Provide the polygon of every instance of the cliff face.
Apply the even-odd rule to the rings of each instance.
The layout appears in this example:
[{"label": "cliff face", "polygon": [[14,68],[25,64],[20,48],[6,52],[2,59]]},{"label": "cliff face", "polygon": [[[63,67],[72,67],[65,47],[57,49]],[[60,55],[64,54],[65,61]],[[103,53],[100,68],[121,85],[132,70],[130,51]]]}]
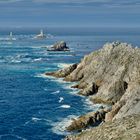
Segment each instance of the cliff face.
[{"label": "cliff face", "polygon": [[66,69],[51,73],[51,75],[58,77],[64,77],[64,80],[69,81],[78,81],[78,84],[73,87],[78,88],[82,90],[78,93],[88,97],[90,94],[90,99],[95,103],[100,103],[111,104],[112,106],[112,110],[108,113],[106,114],[105,121],[110,121],[124,117],[134,114],[140,114],[140,48],[134,48],[130,45],[126,43],[112,42],[114,43],[108,43],[103,46],[103,48],[88,55],[84,57],[78,65],[74,65]]}]

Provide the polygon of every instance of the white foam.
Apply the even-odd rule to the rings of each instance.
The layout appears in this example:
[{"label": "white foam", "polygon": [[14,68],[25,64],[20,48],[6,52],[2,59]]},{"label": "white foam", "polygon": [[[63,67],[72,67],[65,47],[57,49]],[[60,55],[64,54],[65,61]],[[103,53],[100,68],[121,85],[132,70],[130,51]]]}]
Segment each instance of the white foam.
[{"label": "white foam", "polygon": [[68,105],[65,104],[60,106],[62,108],[66,108],[67,109],[71,107],[72,106]]},{"label": "white foam", "polygon": [[97,109],[104,105],[100,104],[95,104],[91,101],[90,100],[88,97],[86,100],[84,98],[84,105],[87,110],[93,110],[94,111],[99,110]]},{"label": "white foam", "polygon": [[44,74],[38,74],[33,77],[45,78],[48,77]]},{"label": "white foam", "polygon": [[41,58],[36,58],[38,59],[34,59],[33,62],[40,61],[43,59]]},{"label": "white foam", "polygon": [[65,68],[70,66],[71,65],[72,65],[72,63],[70,64],[64,63],[60,63],[56,65],[60,68]]},{"label": "white foam", "polygon": [[58,102],[60,103],[65,99],[63,97],[60,97]]},{"label": "white foam", "polygon": [[50,123],[50,120],[48,120],[44,118],[42,118],[32,117],[31,120],[30,120],[24,123],[26,124],[23,125],[27,125],[32,122],[35,123],[39,122],[40,121],[44,121],[48,123]]},{"label": "white foam", "polygon": [[12,61],[11,59],[11,63],[22,63],[20,62],[22,61],[13,59]]},{"label": "white foam", "polygon": [[60,90],[58,90],[51,93],[52,94],[56,94],[60,93]]},{"label": "white foam", "polygon": [[70,115],[66,117],[67,118],[61,119],[59,122],[55,122],[50,125],[54,126],[52,128],[53,133],[55,133],[59,135],[66,135],[71,133],[66,132],[66,127],[68,127],[72,122],[73,117],[75,119],[79,116],[71,115]]},{"label": "white foam", "polygon": [[42,120],[42,119],[34,117],[33,116],[31,120],[35,122]]}]

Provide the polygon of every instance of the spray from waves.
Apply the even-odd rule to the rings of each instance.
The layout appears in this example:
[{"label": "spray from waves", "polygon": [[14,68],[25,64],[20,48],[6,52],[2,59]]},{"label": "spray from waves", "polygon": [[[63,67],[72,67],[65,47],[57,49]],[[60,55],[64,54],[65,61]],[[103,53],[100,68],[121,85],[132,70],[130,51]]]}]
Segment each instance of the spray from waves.
[{"label": "spray from waves", "polygon": [[64,68],[68,67],[74,63],[67,64],[69,63],[59,63],[57,64],[56,64],[58,68]]},{"label": "spray from waves", "polygon": [[66,135],[70,134],[70,133],[66,131],[66,129],[72,122],[72,120],[77,118],[79,117],[74,115],[71,115],[67,116],[68,117],[62,119],[58,122],[55,122],[51,124],[52,126],[52,132],[57,134],[60,135]]},{"label": "spray from waves", "polygon": [[91,102],[89,98],[85,99],[86,98],[83,98],[84,106],[86,110],[91,111],[97,111],[101,106],[105,106],[101,104],[93,104],[92,100]]}]

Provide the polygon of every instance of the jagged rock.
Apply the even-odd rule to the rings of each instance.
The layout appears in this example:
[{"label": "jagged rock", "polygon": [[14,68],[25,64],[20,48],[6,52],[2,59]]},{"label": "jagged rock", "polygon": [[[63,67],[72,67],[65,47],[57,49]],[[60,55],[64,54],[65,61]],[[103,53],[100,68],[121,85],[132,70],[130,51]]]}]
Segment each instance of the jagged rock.
[{"label": "jagged rock", "polygon": [[103,124],[95,128],[89,129],[80,133],[80,134],[74,136],[69,136],[64,140],[139,140],[140,138],[140,114],[138,115],[136,115],[128,116],[124,118],[118,119],[112,122],[103,123]]},{"label": "jagged rock", "polygon": [[[112,110],[106,114],[106,118],[105,120],[111,122],[112,121],[116,121],[116,124],[118,119],[123,122],[123,119],[119,118],[130,116],[128,115],[140,114],[140,48],[133,48],[130,44],[117,42],[108,43],[103,46],[103,48],[90,54],[85,56],[72,72],[64,76],[64,80],[71,81],[78,81],[78,83],[75,87],[81,89],[80,94],[86,96],[90,96],[90,99],[95,103],[106,103],[112,105]],[[119,133],[116,134],[115,138],[111,138],[107,136],[103,136],[103,139],[111,139],[115,140],[116,137],[118,137]],[[135,133],[139,130],[137,126],[135,128]],[[98,137],[93,140],[95,140],[98,138],[100,140],[99,135],[94,134]],[[119,127],[115,125],[118,133]],[[103,133],[108,130],[101,129]],[[120,138],[127,137],[122,134]],[[122,131],[127,135],[127,131]],[[83,137],[87,140],[90,138]],[[130,132],[129,136],[133,135]],[[98,114],[98,120],[98,121],[100,117]],[[93,137],[90,134],[91,139]],[[89,122],[91,122],[91,118],[90,120]],[[61,71],[58,72],[61,73]],[[112,132],[115,133],[115,131]],[[63,74],[63,69],[62,72]],[[125,119],[128,120],[130,119]]]},{"label": "jagged rock", "polygon": [[[95,103],[108,103],[113,105],[114,104],[121,100],[121,98],[127,94],[130,96],[127,96],[126,102],[131,102],[132,101],[134,97],[130,98],[133,93],[134,92],[139,93],[138,88],[140,85],[140,49],[138,48],[134,48],[130,45],[126,43],[112,42],[114,43],[109,43],[105,44],[103,48],[88,55],[84,57],[84,58],[71,73],[67,75],[64,79],[70,81],[79,81],[77,88],[82,87],[84,87],[79,89],[81,89],[80,94],[85,95],[89,95],[91,96],[91,100]],[[93,82],[97,87],[96,90],[92,86]],[[137,83],[136,86],[132,86],[132,83]],[[125,107],[130,107],[126,104],[121,107],[127,106]],[[116,112],[118,113],[122,110],[121,109],[120,107],[120,111]],[[127,89],[131,89],[131,91],[129,90]],[[94,94],[93,96],[90,95]],[[140,112],[139,109],[138,112]],[[85,85],[87,86],[82,86]]]},{"label": "jagged rock", "polygon": [[95,112],[91,112],[85,115],[81,116],[78,118],[73,120],[73,121],[69,127],[68,125],[67,129],[66,127],[67,131],[78,131],[86,128],[90,126],[95,126],[102,122],[102,120],[103,122],[105,118],[105,114],[110,110],[103,109],[99,109],[101,110]]},{"label": "jagged rock", "polygon": [[62,41],[60,42],[58,42],[55,44],[49,49],[47,50],[50,51],[69,51],[69,49],[66,44],[66,42]]},{"label": "jagged rock", "polygon": [[60,78],[66,77],[68,75],[74,70],[76,69],[77,65],[78,64],[72,64],[74,65],[70,65],[70,66],[55,72],[51,72],[45,73],[45,75],[52,76]]}]

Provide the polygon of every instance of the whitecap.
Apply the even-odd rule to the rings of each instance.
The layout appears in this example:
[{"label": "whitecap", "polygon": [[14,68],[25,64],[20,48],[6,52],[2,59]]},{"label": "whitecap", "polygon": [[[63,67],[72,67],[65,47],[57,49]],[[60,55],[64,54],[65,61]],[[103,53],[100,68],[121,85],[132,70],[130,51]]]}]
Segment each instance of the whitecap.
[{"label": "whitecap", "polygon": [[41,58],[36,58],[38,59],[34,59],[33,62],[40,61],[43,59]]},{"label": "whitecap", "polygon": [[60,103],[65,99],[63,97],[60,97],[58,102]]},{"label": "whitecap", "polygon": [[64,68],[68,67],[74,63],[69,64],[67,63],[59,63],[56,65],[60,68]]},{"label": "whitecap", "polygon": [[52,94],[56,94],[60,93],[60,90],[58,90],[51,93]]},{"label": "whitecap", "polygon": [[32,119],[31,120],[35,122],[42,120],[40,118],[32,117]]},{"label": "whitecap", "polygon": [[36,123],[41,121],[45,121],[47,123],[51,123],[51,121],[44,118],[42,118],[32,117],[31,120],[25,122],[24,126],[30,124],[28,123],[33,123],[31,122]]},{"label": "whitecap", "polygon": [[72,106],[68,105],[65,104],[60,106],[62,108],[63,108],[67,109],[71,107]]},{"label": "whitecap", "polygon": [[89,98],[85,99],[84,100],[84,105],[86,110],[90,110],[94,111],[98,110],[102,105],[103,107],[103,104],[95,104],[91,101],[90,100]]},{"label": "whitecap", "polygon": [[33,77],[45,78],[48,77],[44,74],[38,74]]},{"label": "whitecap", "polygon": [[20,62],[22,61],[13,59],[12,61],[11,59],[11,63],[22,63]]}]

